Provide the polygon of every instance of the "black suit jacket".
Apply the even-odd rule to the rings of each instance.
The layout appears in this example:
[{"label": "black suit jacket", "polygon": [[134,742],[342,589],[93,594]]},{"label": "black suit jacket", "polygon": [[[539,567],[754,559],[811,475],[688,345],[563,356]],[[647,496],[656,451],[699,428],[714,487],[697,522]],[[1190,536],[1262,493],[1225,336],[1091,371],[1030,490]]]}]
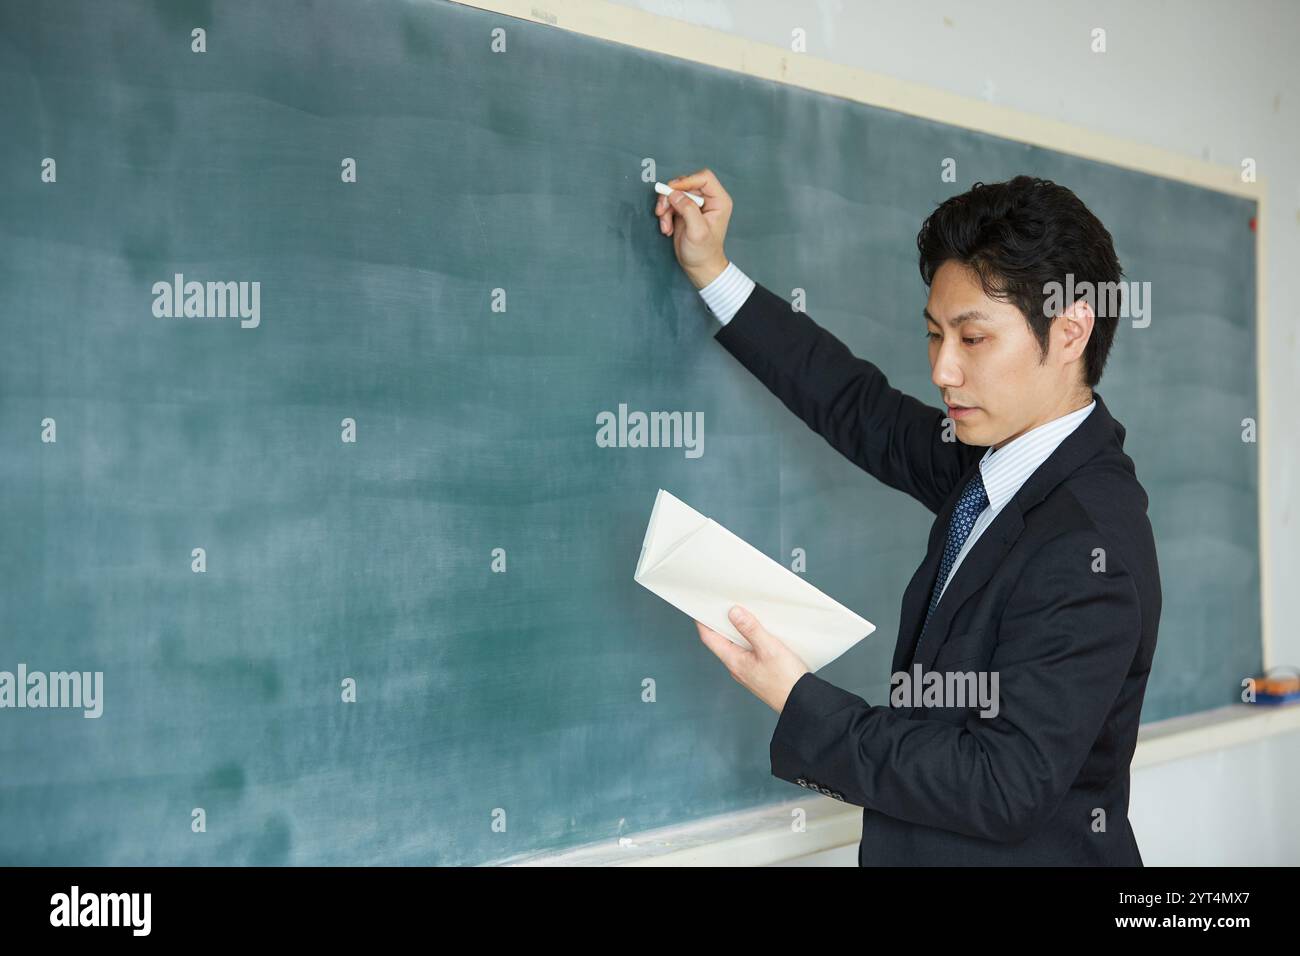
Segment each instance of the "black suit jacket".
[{"label": "black suit jacket", "polygon": [[893,671],[997,671],[1000,680],[997,716],[980,716],[980,707],[892,707],[889,701],[873,705],[809,672],[795,683],[769,744],[773,775],[864,808],[859,865],[1142,865],[1128,818],[1129,769],[1137,738],[1142,699],[1156,643],[1161,597],[1157,558],[1144,491],[1122,446],[1125,432],[1095,390],[1096,407],[1025,482],[963,558],[917,647],[917,640],[940,564],[951,512],[986,449],[943,439],[944,412],[892,388],[875,364],[852,355],[838,339],[759,284],[738,312],[714,337],[788,407],[841,454],[889,486],[908,493],[936,514],[924,559],[903,595]]}]

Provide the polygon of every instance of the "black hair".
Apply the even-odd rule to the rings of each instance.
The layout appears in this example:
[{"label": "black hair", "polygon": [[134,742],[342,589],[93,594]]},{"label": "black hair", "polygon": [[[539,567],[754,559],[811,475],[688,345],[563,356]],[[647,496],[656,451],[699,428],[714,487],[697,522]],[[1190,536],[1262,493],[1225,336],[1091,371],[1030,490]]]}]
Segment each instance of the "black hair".
[{"label": "black hair", "polygon": [[[1058,313],[1049,314],[1049,282],[1064,291],[1070,287],[1066,276],[1073,275],[1073,286],[1096,291],[1101,283],[1117,283],[1123,274],[1109,231],[1072,191],[1049,180],[1021,175],[1000,184],[975,183],[969,191],[943,201],[923,223],[917,237],[920,271],[927,288],[943,262],[956,259],[975,271],[987,296],[1014,304],[1025,316],[1039,344],[1042,359],[1046,359],[1050,326]],[[1080,293],[1092,305],[1096,319],[1084,355],[1084,379],[1089,388],[1099,383],[1118,323],[1116,310],[1104,307],[1110,296]],[[1073,304],[1065,300],[1062,310]]]}]

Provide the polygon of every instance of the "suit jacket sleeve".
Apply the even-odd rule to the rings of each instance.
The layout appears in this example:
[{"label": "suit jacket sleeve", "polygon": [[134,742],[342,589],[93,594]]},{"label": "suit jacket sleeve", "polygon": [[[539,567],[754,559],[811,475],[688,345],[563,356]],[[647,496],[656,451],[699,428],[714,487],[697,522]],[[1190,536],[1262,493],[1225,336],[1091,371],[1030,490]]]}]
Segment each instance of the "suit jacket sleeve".
[{"label": "suit jacket sleeve", "polygon": [[1095,532],[1064,533],[1046,544],[1030,560],[1004,611],[989,671],[1000,675],[997,716],[981,717],[976,709],[962,725],[931,719],[914,719],[886,706],[874,705],[809,673],[801,676],[781,712],[770,746],[772,774],[792,782],[803,776],[841,793],[846,801],[902,820],[1002,842],[1018,842],[1048,819],[1075,779],[1100,732],[1137,651],[1141,632],[1139,599],[1131,576],[1112,559],[1107,573],[1091,572],[1092,549],[1099,544]]},{"label": "suit jacket sleeve", "polygon": [[985,450],[943,439],[944,410],[926,405],[890,385],[885,375],[871,362],[854,356],[841,341],[758,283],[737,313],[713,336],[791,410],[841,454],[889,486],[907,493],[937,514],[967,468]]}]

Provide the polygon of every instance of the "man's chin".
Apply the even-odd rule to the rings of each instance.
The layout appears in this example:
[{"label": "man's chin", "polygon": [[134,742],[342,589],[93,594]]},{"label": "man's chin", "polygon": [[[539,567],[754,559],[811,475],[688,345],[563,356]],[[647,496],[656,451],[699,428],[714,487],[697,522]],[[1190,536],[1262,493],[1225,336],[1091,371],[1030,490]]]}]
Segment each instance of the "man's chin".
[{"label": "man's chin", "polygon": [[958,421],[954,423],[955,425],[955,435],[958,441],[964,444],[981,447],[991,443],[984,440],[983,431],[984,430],[972,427],[969,423]]}]

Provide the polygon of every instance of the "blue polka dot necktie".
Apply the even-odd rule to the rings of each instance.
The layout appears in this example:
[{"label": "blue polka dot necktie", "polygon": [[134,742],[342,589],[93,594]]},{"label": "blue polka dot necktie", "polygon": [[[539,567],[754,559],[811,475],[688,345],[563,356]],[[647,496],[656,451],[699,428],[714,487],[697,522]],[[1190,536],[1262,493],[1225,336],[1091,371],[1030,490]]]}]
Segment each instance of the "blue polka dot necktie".
[{"label": "blue polka dot necktie", "polygon": [[921,632],[924,636],[925,628],[938,604],[949,574],[979,515],[990,504],[979,467],[964,489],[951,518],[940,568],[931,596],[928,610]]}]

